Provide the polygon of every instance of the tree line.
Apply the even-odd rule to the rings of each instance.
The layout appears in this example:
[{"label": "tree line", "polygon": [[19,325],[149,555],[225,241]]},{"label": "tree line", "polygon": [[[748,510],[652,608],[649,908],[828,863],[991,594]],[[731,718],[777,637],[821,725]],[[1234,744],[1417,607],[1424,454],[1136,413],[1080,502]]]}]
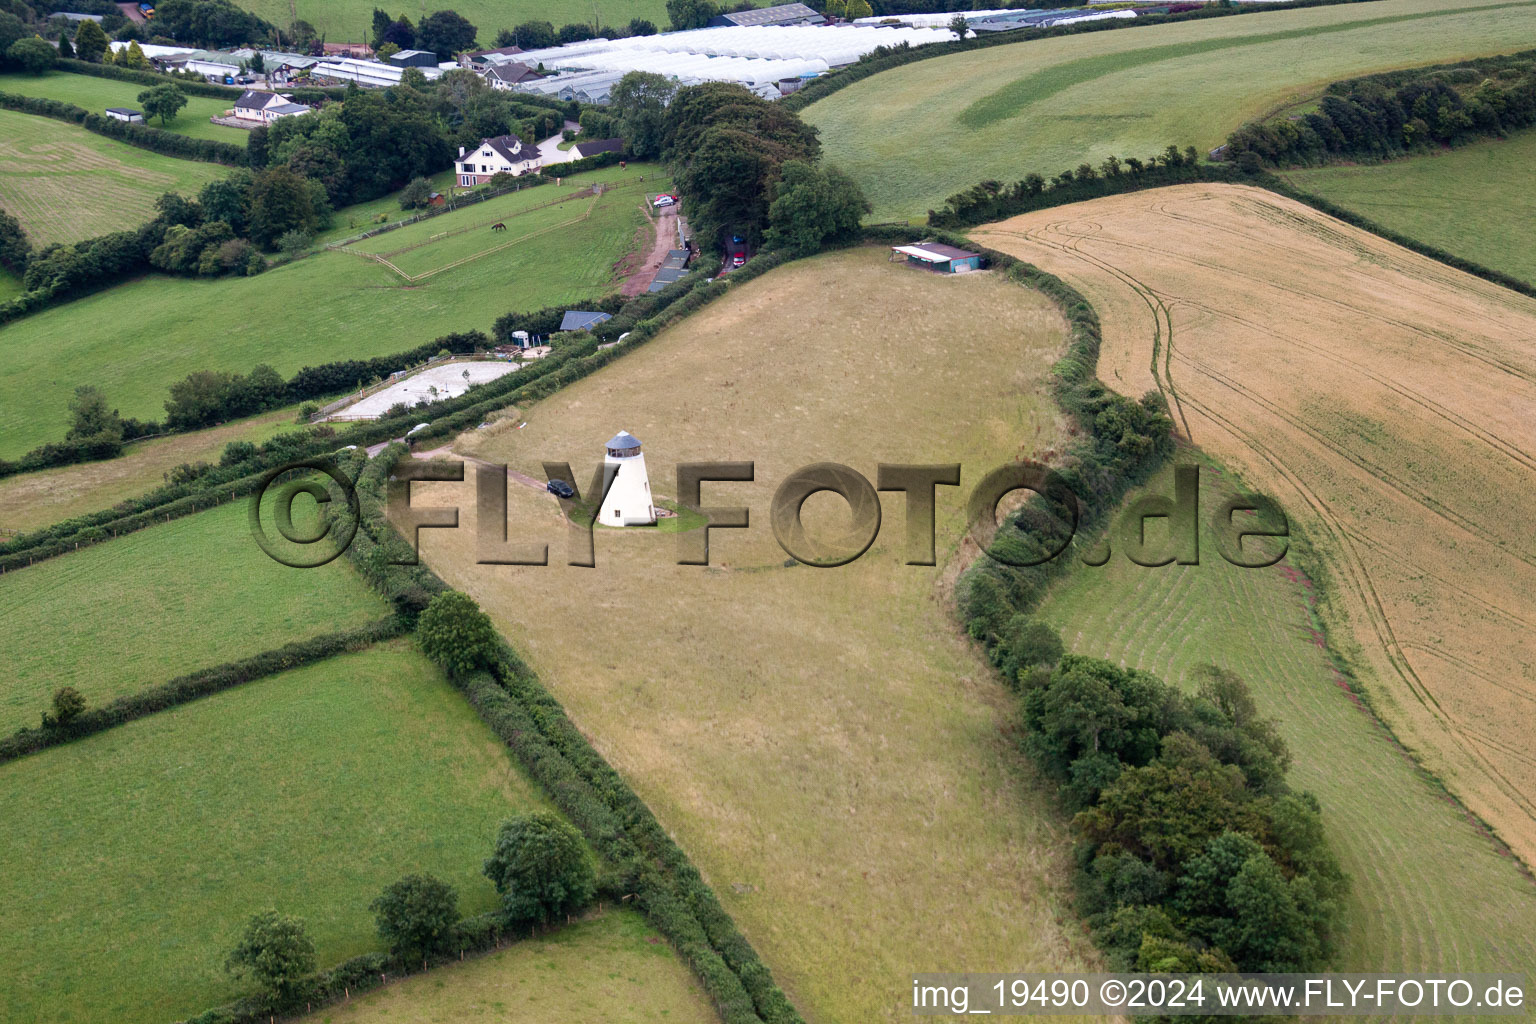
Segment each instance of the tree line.
[{"label": "tree line", "polygon": [[1481,138],[1497,138],[1536,125],[1536,50],[1519,54],[1334,83],[1321,100],[1316,111],[1297,117],[1244,125],[1229,135],[1223,156],[1244,169],[1256,170],[1265,165],[1312,165],[1339,159],[1385,160],[1439,146],[1454,146]]}]

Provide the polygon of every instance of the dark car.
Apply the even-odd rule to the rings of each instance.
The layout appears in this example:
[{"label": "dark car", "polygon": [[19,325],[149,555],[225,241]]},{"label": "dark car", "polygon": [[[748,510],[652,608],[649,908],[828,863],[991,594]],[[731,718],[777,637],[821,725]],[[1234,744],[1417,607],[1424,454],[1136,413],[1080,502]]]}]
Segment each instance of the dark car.
[{"label": "dark car", "polygon": [[744,238],[739,235],[731,235],[731,242],[736,245],[744,244]]},{"label": "dark car", "polygon": [[562,480],[556,479],[552,479],[547,482],[546,490],[557,497],[563,499],[569,499],[573,497],[575,493],[574,488],[568,483]]}]

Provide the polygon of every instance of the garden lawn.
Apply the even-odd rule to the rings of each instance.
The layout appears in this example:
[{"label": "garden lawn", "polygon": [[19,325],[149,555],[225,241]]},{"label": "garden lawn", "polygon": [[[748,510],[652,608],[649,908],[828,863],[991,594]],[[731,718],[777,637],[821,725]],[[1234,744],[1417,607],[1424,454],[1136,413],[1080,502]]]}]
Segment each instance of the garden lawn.
[{"label": "garden lawn", "polygon": [[[94,114],[103,115],[107,107],[141,108],[138,95],[153,87],[144,84],[62,71],[52,71],[40,76],[20,73],[0,74],[0,92],[47,98],[76,105]],[[243,147],[250,135],[246,129],[214,124],[209,119],[214,116],[223,116],[234,107],[233,98],[215,98],[186,94],[187,103],[173,120],[163,125],[159,119],[146,117],[147,126],[197,138],[224,142]]]},{"label": "garden lawn", "polygon": [[457,887],[465,914],[492,909],[495,892],[480,870],[500,823],[514,813],[544,806],[509,754],[410,640],[400,640],[256,682],[0,767],[0,807],[6,808],[6,842],[0,850],[0,903],[6,910],[0,942],[0,1022],[66,1021],[165,1024],[252,991],[224,975],[221,965],[250,914],[273,907],[303,918],[324,966],[380,946],[368,904],[384,887],[409,872],[430,872]]},{"label": "garden lawn", "polygon": [[826,161],[843,166],[861,183],[874,204],[873,220],[919,217],[950,195],[988,178],[1011,183],[1034,171],[1049,177],[1088,161],[1096,166],[1110,155],[1144,158],[1172,144],[1210,150],[1240,124],[1307,99],[1332,81],[1378,71],[1520,50],[1536,37],[1536,4],[1528,0],[1378,0],[1374,2],[1250,14],[1157,26],[1141,26],[997,46],[914,63],[870,77],[807,107],[802,116],[820,130]]},{"label": "garden lawn", "polygon": [[[329,250],[250,278],[194,279],[153,275],[51,309],[3,327],[8,353],[0,371],[0,457],[14,457],[43,442],[61,440],[68,426],[67,404],[78,383],[96,384],[125,416],[160,420],[170,385],[196,370],[248,371],[265,362],[287,377],[306,365],[398,353],[449,333],[489,328],[501,313],[593,298],[615,287],[618,265],[648,225],[640,186],[605,194],[586,220],[514,245],[413,284],[370,259],[350,252]],[[460,258],[465,239],[454,238],[437,264],[434,245],[411,251],[412,266],[441,265]],[[478,205],[424,222],[438,232],[488,216]],[[514,219],[505,233],[477,227],[469,241],[489,247],[514,239]],[[561,195],[553,185],[517,194],[549,200]],[[382,236],[398,247],[411,237],[408,228]]]},{"label": "garden lawn", "polygon": [[1536,202],[1532,192],[1532,166],[1536,164],[1536,131],[1525,131],[1508,138],[1372,165],[1338,166],[1283,172],[1293,185],[1357,212],[1390,229],[1526,281],[1536,282]]},{"label": "garden lawn", "polygon": [[407,979],[307,1018],[308,1024],[362,1024],[386,1020],[394,1024],[473,1024],[548,1024],[555,1021],[601,1021],[605,1024],[715,1024],[719,1019],[693,976],[665,941],[637,911],[611,909],[534,939],[525,939],[489,955]]},{"label": "garden lawn", "polygon": [[[239,659],[304,638],[350,628],[386,615],[388,605],[365,586],[343,558],[317,569],[292,569],[269,558],[250,536],[244,498],[0,575],[0,660],[7,668],[0,680],[0,733],[35,725],[56,688],[74,685],[92,706],[199,669]],[[303,530],[306,505],[312,516],[314,505],[308,498],[295,502],[296,524]]]},{"label": "garden lawn", "polygon": [[54,242],[69,242],[137,227],[155,216],[154,200],[169,190],[192,196],[208,182],[229,174],[228,167],[152,153],[57,120],[0,109],[0,207],[19,219],[36,249]]}]

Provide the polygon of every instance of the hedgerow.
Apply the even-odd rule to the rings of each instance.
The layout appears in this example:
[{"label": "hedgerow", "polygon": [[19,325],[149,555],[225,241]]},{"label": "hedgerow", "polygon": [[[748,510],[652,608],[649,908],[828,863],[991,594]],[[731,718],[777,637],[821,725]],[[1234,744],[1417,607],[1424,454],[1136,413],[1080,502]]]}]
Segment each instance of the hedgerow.
[{"label": "hedgerow", "polygon": [[124,122],[88,111],[76,105],[42,97],[23,96],[0,91],[0,107],[37,116],[46,117],[79,125],[87,130],[149,151],[181,158],[237,166],[245,165],[246,147],[213,140],[199,139],[147,125]]}]

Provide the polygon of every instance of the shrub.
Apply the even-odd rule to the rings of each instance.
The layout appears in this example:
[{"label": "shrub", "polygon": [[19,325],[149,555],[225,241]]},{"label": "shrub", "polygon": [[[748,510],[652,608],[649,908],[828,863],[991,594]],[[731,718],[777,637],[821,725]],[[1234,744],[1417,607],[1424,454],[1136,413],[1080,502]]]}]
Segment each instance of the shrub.
[{"label": "shrub", "polygon": [[73,687],[67,686],[60,689],[54,694],[52,702],[53,712],[51,717],[46,712],[43,716],[43,724],[45,728],[55,725],[65,727],[76,720],[86,709],[85,698]]},{"label": "shrub", "polygon": [[499,638],[490,620],[470,596],[451,591],[436,596],[421,615],[418,627],[418,633],[424,653],[452,676],[464,676],[480,668],[489,667],[494,661]]},{"label": "shrub", "polygon": [[512,819],[501,826],[492,856],[485,862],[484,871],[502,898],[504,915],[509,924],[544,924],[574,912],[589,904],[595,895],[595,874],[579,833],[562,819],[544,811]]},{"label": "shrub", "polygon": [[446,950],[456,935],[456,926],[460,918],[457,892],[453,887],[430,875],[410,874],[386,888],[369,906],[375,915],[379,935],[396,955],[413,962]]}]

